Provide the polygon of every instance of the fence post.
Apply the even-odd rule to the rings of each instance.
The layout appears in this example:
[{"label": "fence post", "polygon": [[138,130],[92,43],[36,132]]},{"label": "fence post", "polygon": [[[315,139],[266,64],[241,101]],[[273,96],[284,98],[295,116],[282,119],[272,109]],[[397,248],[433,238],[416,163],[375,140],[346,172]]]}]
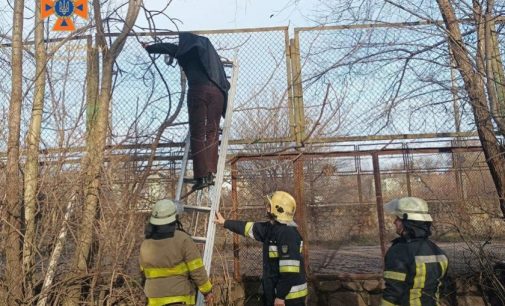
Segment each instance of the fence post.
[{"label": "fence post", "polygon": [[292,140],[296,142],[296,125],[294,109],[295,109],[294,105],[295,105],[293,94],[293,81],[292,74],[293,76],[292,67],[292,60],[293,62],[291,44],[290,42],[288,28],[285,31],[285,46],[286,68],[287,85],[288,105],[288,112],[290,131],[289,135]]},{"label": "fence post", "polygon": [[300,55],[299,38],[299,32],[295,30],[295,34],[294,39],[290,40],[291,67],[292,74],[293,94],[294,119],[295,121],[295,136],[297,147],[302,147],[305,136],[305,119],[304,115],[303,94],[302,80],[301,63]]},{"label": "fence post", "polygon": [[411,165],[409,157],[410,157],[409,149],[407,144],[403,142],[402,147],[402,154],[406,177],[407,194],[409,197],[412,196],[411,179],[411,174],[410,169],[411,171]]},{"label": "fence post", "polygon": [[[358,153],[355,156],[355,166],[357,177],[356,175],[357,180],[358,198],[359,204],[362,205],[363,203],[363,193],[362,186],[361,167],[361,157]],[[359,152],[359,145],[354,145],[354,152]]]},{"label": "fence post", "polygon": [[[234,158],[231,162],[231,181],[232,187],[231,191],[232,211],[232,219],[238,220],[238,203],[237,180],[238,171],[237,167],[237,163],[240,159]],[[237,282],[241,280],[240,271],[240,256],[239,252],[240,242],[240,238],[238,234],[233,234],[233,253],[234,257],[233,262],[234,260],[234,278]]]},{"label": "fence post", "polygon": [[300,233],[302,236],[304,241],[303,244],[303,255],[304,259],[305,269],[308,277],[309,275],[309,247],[307,230],[306,207],[304,199],[304,174],[303,170],[304,166],[304,158],[303,154],[299,154],[293,161],[294,183],[294,194],[295,200],[297,204],[297,208],[295,214],[295,219],[299,227]]},{"label": "fence post", "polygon": [[386,249],[384,233],[385,232],[384,217],[383,202],[381,184],[380,170],[378,153],[372,153],[373,167],[374,179],[376,199],[377,211],[379,230],[379,235],[382,255],[384,258]]}]

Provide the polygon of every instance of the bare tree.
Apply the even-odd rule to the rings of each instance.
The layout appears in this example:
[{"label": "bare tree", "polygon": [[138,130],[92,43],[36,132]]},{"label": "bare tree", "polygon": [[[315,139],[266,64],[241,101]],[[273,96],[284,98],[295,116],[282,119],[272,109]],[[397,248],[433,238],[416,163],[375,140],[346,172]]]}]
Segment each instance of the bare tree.
[{"label": "bare tree", "polygon": [[[494,18],[493,14],[494,0],[484,1],[482,6],[478,1],[472,1],[474,22],[477,28],[477,50],[474,60],[468,48],[464,44],[460,28],[461,24],[456,16],[453,5],[447,0],[437,0],[447,31],[449,45],[455,60],[458,69],[464,81],[464,85],[472,107],[478,133],[499,198],[501,211],[505,218],[505,157],[503,147],[499,142],[493,123],[497,125],[502,135],[504,131],[504,119],[500,112],[499,108],[505,105],[504,97],[499,101],[498,95],[504,91],[505,85],[498,76],[503,75],[503,68],[498,49],[497,33],[491,30],[494,26]],[[484,14],[482,9],[483,5],[487,6]],[[486,82],[488,86],[486,92]]]},{"label": "bare tree", "polygon": [[[113,84],[113,69],[116,59],[123,48],[127,38],[134,25],[140,10],[142,2],[141,0],[128,0],[127,5],[127,13],[123,23],[122,31],[116,38],[110,47],[107,42],[101,12],[102,2],[94,0],[93,5],[96,30],[97,36],[95,50],[101,50],[102,54],[100,83],[96,102],[88,99],[88,103],[96,104],[95,112],[91,115],[94,122],[89,126],[86,149],[86,156],[83,162],[83,168],[85,172],[85,196],[84,209],[77,236],[77,243],[73,263],[76,273],[86,274],[90,252],[93,239],[94,227],[98,210],[101,169],[103,163],[109,119],[109,113]],[[78,283],[70,292],[64,305],[77,305],[80,299],[82,283]],[[94,77],[98,78],[98,71]]]},{"label": "bare tree", "polygon": [[[349,93],[343,107],[347,117],[342,117],[342,128],[355,128],[368,134],[378,134],[388,131],[392,134],[414,133],[417,129],[437,134],[440,126],[444,133],[452,126],[451,117],[456,118],[456,131],[460,133],[461,116],[458,112],[462,112],[466,129],[474,128],[478,133],[499,199],[501,212],[505,216],[505,158],[499,135],[503,135],[505,102],[504,69],[501,57],[499,34],[503,27],[496,27],[494,23],[503,22],[503,4],[496,4],[494,0],[452,2],[448,0],[440,0],[435,3],[420,1],[388,0],[382,1],[322,1],[325,5],[321,12],[324,23],[340,23],[333,28],[340,41],[331,43],[323,39],[310,45],[303,63],[310,67],[322,60],[321,53],[333,52],[339,56],[304,80],[306,87],[337,77],[336,83],[352,84],[353,91]],[[462,78],[449,77],[450,73],[455,67]],[[429,119],[428,111],[434,115]]]},{"label": "bare tree", "polygon": [[20,136],[22,97],[22,83],[23,71],[22,67],[23,55],[23,43],[22,39],[24,15],[24,0],[14,0],[14,7],[12,37],[12,68],[11,89],[8,126],[9,130],[7,149],[7,161],[6,200],[6,213],[3,219],[3,229],[6,239],[6,243],[9,247],[5,249],[6,261],[6,266],[5,273],[6,284],[9,289],[7,299],[13,301],[23,301],[23,277],[21,259],[21,222],[20,183],[19,163],[20,147]]},{"label": "bare tree", "polygon": [[24,211],[25,229],[23,245],[23,273],[25,277],[25,294],[28,299],[32,297],[33,293],[33,282],[32,278],[34,261],[34,254],[36,234],[35,230],[36,226],[35,221],[35,215],[37,207],[37,202],[39,171],[39,150],[41,130],[42,116],[44,105],[45,92],[46,60],[46,52],[44,40],[44,22],[40,19],[41,1],[36,5],[35,16],[36,20],[35,25],[35,58],[36,64],[35,87],[35,91],[30,124],[26,141],[27,147],[26,160],[24,172]]}]

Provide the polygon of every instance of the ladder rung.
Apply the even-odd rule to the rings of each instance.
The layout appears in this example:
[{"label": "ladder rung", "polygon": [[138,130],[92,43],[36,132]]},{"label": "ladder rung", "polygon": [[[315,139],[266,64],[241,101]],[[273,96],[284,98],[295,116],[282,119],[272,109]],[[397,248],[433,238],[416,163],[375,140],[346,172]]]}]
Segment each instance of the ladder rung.
[{"label": "ladder rung", "polygon": [[173,123],[169,126],[173,126],[186,125],[190,123],[188,122],[175,122],[177,123]]},{"label": "ladder rung", "polygon": [[211,207],[200,206],[188,205],[183,205],[184,209],[187,209],[201,211],[209,212],[211,211]]},{"label": "ladder rung", "polygon": [[183,178],[183,183],[195,184],[196,183],[196,179],[192,178]]},{"label": "ladder rung", "polygon": [[205,238],[207,237],[196,236],[192,236],[192,239],[196,242],[198,242],[205,243],[207,239]]}]

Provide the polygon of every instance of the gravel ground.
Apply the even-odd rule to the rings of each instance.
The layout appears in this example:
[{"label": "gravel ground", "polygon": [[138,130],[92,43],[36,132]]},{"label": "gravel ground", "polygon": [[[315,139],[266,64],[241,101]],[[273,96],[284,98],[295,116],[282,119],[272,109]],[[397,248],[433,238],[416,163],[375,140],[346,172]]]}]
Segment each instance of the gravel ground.
[{"label": "gravel ground", "polygon": [[[343,246],[337,249],[323,248],[317,245],[310,245],[310,251],[309,256],[312,272],[319,274],[335,274],[339,273],[368,274],[382,273],[382,258],[379,246]],[[463,242],[437,243],[445,252],[449,256],[451,273],[461,273],[479,270],[478,256],[479,244],[472,245],[472,247]],[[240,250],[240,264],[241,274],[246,275],[259,275],[261,272],[261,248],[259,244],[258,246]],[[505,241],[498,241],[486,245],[482,248],[487,255],[494,260],[505,260]]]}]

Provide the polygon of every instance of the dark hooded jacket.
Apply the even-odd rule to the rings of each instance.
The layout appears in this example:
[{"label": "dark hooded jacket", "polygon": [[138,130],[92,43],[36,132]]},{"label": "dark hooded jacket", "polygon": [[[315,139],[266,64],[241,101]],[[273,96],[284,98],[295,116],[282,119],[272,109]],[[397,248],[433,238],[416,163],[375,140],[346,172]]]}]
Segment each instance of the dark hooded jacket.
[{"label": "dark hooded jacket", "polygon": [[179,45],[175,57],[180,58],[195,48],[197,51],[202,65],[210,80],[226,95],[230,87],[230,85],[226,77],[225,71],[219,55],[207,37],[200,36],[187,32],[179,33]]},{"label": "dark hooded jacket", "polygon": [[430,306],[434,306],[439,305],[441,287],[446,277],[448,265],[448,259],[442,250],[428,238],[431,234],[430,228],[431,222],[423,222],[404,220],[405,233],[403,236],[392,241],[392,245],[387,252],[385,258],[385,263],[384,278],[386,287],[384,291],[381,306],[389,306],[398,305],[405,306],[409,305]]},{"label": "dark hooded jacket", "polygon": [[154,53],[167,54],[178,59],[180,65],[188,77],[191,85],[192,76],[201,84],[202,78],[206,78],[222,91],[224,96],[223,111],[223,117],[226,112],[228,91],[231,88],[225,74],[224,67],[217,52],[208,38],[187,32],[179,33],[179,45],[168,43],[158,43],[145,47],[149,53]]}]

